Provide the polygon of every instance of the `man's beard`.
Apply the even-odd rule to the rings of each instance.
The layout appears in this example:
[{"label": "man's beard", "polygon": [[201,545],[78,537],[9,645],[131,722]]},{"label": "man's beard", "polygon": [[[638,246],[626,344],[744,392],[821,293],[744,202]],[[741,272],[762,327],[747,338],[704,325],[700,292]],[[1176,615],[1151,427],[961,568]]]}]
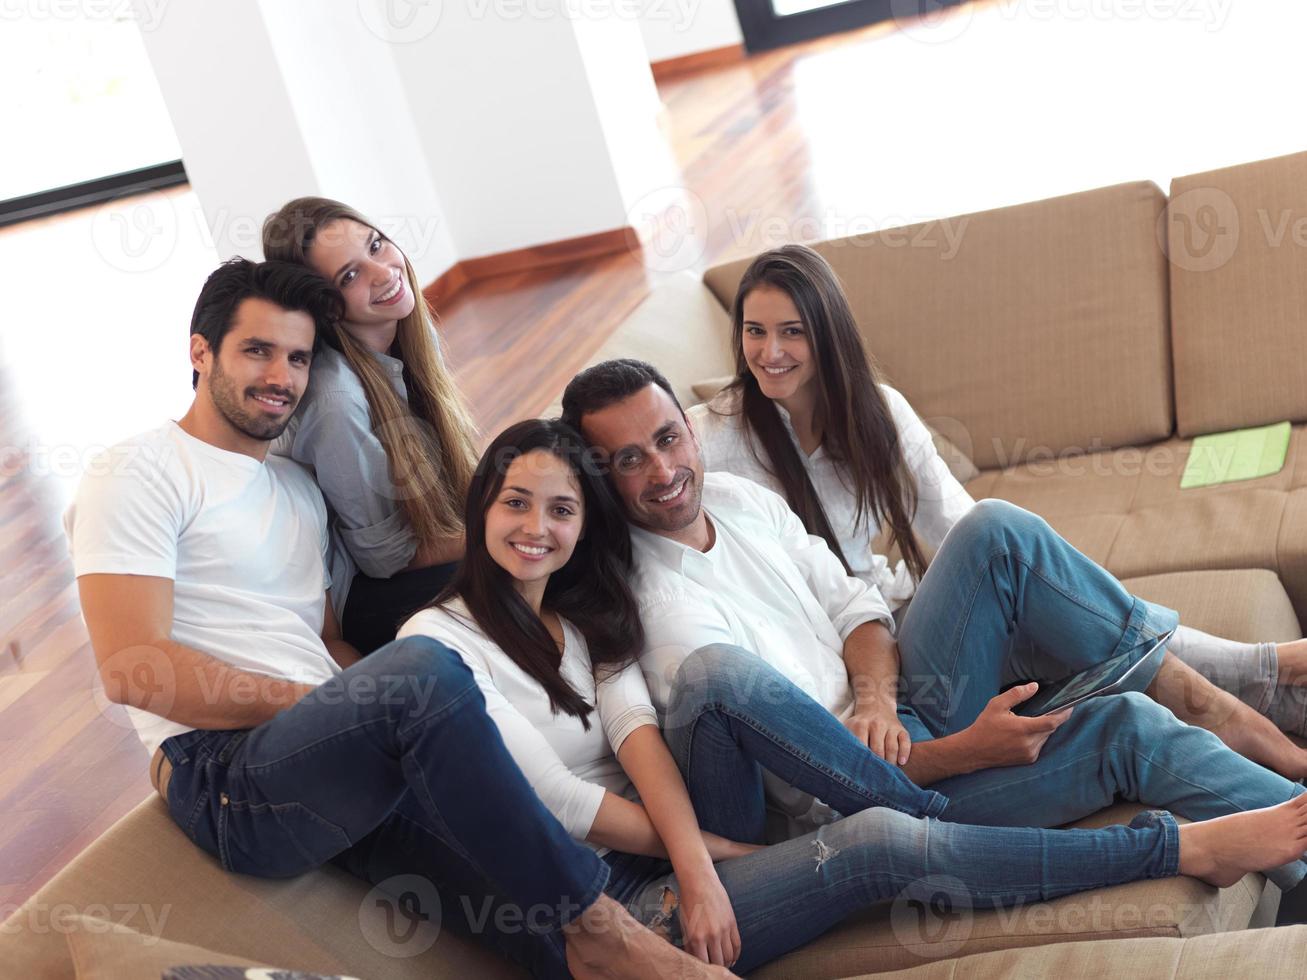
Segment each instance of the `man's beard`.
[{"label": "man's beard", "polygon": [[270,418],[258,413],[251,413],[244,408],[244,396],[253,394],[258,389],[247,389],[244,393],[238,392],[235,384],[223,372],[216,357],[209,380],[209,389],[211,397],[219,412],[232,427],[247,437],[262,441],[274,441],[284,430],[293,416],[296,400],[286,391],[279,391],[278,395],[292,398],[284,416]]},{"label": "man's beard", "polygon": [[[685,499],[675,514],[660,509],[644,509],[635,523],[645,529],[655,533],[676,533],[690,526],[698,518],[702,505],[702,490],[700,478],[690,469],[685,490]],[[681,479],[678,472],[677,480]]]}]

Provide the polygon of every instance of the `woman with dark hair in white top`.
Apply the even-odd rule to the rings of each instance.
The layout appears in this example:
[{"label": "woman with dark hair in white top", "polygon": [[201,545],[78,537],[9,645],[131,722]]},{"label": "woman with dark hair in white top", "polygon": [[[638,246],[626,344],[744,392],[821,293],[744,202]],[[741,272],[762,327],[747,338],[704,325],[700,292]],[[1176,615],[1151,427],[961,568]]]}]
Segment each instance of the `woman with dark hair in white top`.
[{"label": "woman with dark hair in white top", "polygon": [[[801,245],[789,245],[760,254],[744,272],[731,309],[736,376],[713,400],[686,413],[702,448],[705,467],[747,477],[782,495],[812,535],[822,537],[850,573],[880,591],[898,619],[926,571],[927,551],[936,551],[950,529],[975,503],[941,458],[929,432],[902,394],[884,383],[834,271],[816,251]],[[1307,755],[1282,733],[1307,734],[1307,667],[1307,642],[1245,644],[1219,638],[1182,625],[1168,644],[1168,653],[1149,693],[1185,721],[1214,731],[1233,749],[1293,780],[1307,776]],[[872,546],[883,529],[904,558],[894,567]]]},{"label": "woman with dark hair in white top", "polygon": [[[932,890],[973,908],[1016,904],[1141,878],[1193,873],[1217,884],[1300,857],[1307,844],[1307,799],[1181,827],[1161,810],[1139,815],[1129,827],[1069,831],[966,826],[933,819],[946,802],[939,794],[920,789],[855,738],[831,713],[777,673],[769,680],[766,697],[723,694],[719,708],[771,737],[724,742],[708,733],[686,735],[696,781],[694,798],[719,825],[762,803],[762,790],[741,792],[740,772],[762,766],[829,802],[846,816],[805,836],[766,848],[705,832],[646,695],[629,697],[624,685],[645,685],[634,657],[644,634],[627,579],[632,564],[625,514],[579,435],[561,421],[531,420],[507,429],[486,451],[473,478],[465,512],[468,548],[455,576],[433,605],[408,620],[399,636],[427,635],[458,651],[469,666],[507,748],[541,800],[575,838],[594,846],[611,869],[605,891],[646,925],[705,961],[746,972],[810,940],[857,909],[904,894],[933,873]],[[567,974],[562,948],[554,943],[554,973]]]}]

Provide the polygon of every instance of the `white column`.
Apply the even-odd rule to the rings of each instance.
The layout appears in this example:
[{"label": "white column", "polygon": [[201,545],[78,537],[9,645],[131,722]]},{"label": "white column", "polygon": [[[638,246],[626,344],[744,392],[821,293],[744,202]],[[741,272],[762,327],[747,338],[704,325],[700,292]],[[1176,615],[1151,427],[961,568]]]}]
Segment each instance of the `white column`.
[{"label": "white column", "polygon": [[[607,3],[560,0],[443,0],[437,17],[433,0],[420,7],[408,0],[370,0],[396,15],[401,9],[408,19],[394,24],[394,53],[427,154],[445,199],[458,248],[468,258],[621,228],[628,223],[618,167],[636,130],[640,139],[656,139],[656,100],[637,21],[619,17]],[[611,96],[626,100],[626,119],[620,120],[605,108]],[[616,57],[601,60],[593,52],[597,44],[608,45]]]},{"label": "white column", "polygon": [[447,217],[447,211],[417,130],[408,97],[392,56],[392,45],[367,28],[362,9],[366,0],[260,0],[260,6],[295,114],[295,123],[312,161],[319,194],[345,201],[363,212],[404,249],[424,284],[444,272],[459,259]]},{"label": "white column", "polygon": [[295,196],[318,195],[339,199],[368,215],[403,246],[423,280],[434,278],[457,260],[448,226],[390,54],[390,45],[365,29],[355,4],[336,0],[226,0],[222,3],[170,4],[150,22],[137,20],[182,148],[183,160],[219,256],[261,257],[260,230],[264,217]]},{"label": "white column", "polygon": [[616,6],[629,0],[226,0],[222,3],[171,4],[141,23],[145,42],[176,129],[186,165],[220,255],[258,255],[258,228],[264,216],[291,197],[312,193],[341,199],[373,217],[405,247],[423,279],[430,280],[459,260],[612,230],[632,223],[628,213],[637,197],[674,180],[656,118],[658,106],[635,8]]}]

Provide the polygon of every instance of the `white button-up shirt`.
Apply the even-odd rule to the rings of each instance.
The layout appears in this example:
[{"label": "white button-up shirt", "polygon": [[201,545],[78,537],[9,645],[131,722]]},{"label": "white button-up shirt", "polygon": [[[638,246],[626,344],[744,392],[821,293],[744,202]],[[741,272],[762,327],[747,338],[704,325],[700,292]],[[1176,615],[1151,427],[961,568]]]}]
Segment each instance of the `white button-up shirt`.
[{"label": "white button-up shirt", "polygon": [[[664,718],[677,669],[690,652],[710,644],[726,642],[754,652],[842,720],[852,713],[853,695],[843,657],[843,642],[857,626],[876,620],[895,630],[890,608],[878,589],[848,575],[823,539],[810,535],[782,497],[759,485],[728,473],[716,472],[705,475],[702,504],[716,534],[712,547],[705,553],[636,527],[632,533],[637,572],[632,581],[646,634],[646,645],[639,662],[645,683],[602,683],[597,694],[607,716],[615,717],[646,694]],[[808,813],[812,798],[772,779],[768,784],[774,803],[794,818]]]},{"label": "white button-up shirt", "polygon": [[[913,595],[916,585],[902,560],[892,569],[886,557],[875,552],[872,545],[881,530],[879,524],[857,519],[856,500],[838,463],[819,446],[811,455],[804,454],[795,438],[795,446],[853,574],[878,589],[894,610]],[[947,532],[975,503],[950,472],[934,446],[930,433],[902,394],[886,385],[880,386],[898,430],[905,461],[918,490],[918,505],[912,524],[913,531],[929,550],[937,551]],[[748,478],[782,494],[781,482],[757,459],[749,440],[736,392],[724,392],[711,402],[689,409],[688,418],[701,445],[705,467],[711,471],[724,471]],[[788,412],[777,403],[778,414],[793,440],[794,434]]]}]

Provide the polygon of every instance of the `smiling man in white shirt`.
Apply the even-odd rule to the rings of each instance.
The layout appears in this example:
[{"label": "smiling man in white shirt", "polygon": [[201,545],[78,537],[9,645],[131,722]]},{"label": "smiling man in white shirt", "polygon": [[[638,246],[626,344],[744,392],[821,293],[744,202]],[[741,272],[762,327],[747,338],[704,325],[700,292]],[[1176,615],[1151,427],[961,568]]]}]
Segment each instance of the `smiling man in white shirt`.
[{"label": "smiling man in white shirt", "polygon": [[[599,364],[574,377],[563,397],[564,416],[600,455],[631,522],[636,564],[634,587],[647,635],[641,663],[652,702],[666,726],[689,723],[696,679],[729,661],[755,681],[779,674],[791,697],[811,696],[833,713],[876,754],[899,765],[913,781],[949,797],[945,819],[976,824],[1057,826],[1108,806],[1118,794],[1199,819],[1281,803],[1304,789],[1240,756],[1209,731],[1183,724],[1168,710],[1137,691],[1093,699],[1072,711],[1026,719],[1010,710],[1037,690],[1032,683],[999,692],[1015,667],[1014,649],[1046,650],[1043,667],[1068,675],[1124,654],[1140,660],[1138,689],[1152,681],[1163,651],[1155,642],[1179,620],[1175,612],[1129,595],[1112,576],[1074,550],[1038,517],[999,501],[983,501],[953,527],[898,627],[880,591],[849,575],[822,539],[809,534],[781,497],[747,479],[704,471],[698,442],[665,377],[645,362],[626,359]],[[767,785],[771,802],[791,820],[787,833],[830,819],[831,812],[774,779]],[[1297,861],[1270,874],[1277,883],[1293,885],[1307,872]],[[901,651],[906,695],[898,704]],[[703,653],[735,648],[734,660]],[[601,696],[624,698],[624,688]]]},{"label": "smiling man in white shirt", "polygon": [[542,976],[647,976],[649,966],[680,976],[725,976],[653,935],[603,892],[610,869],[594,852],[576,843],[543,805],[504,745],[471,672],[456,651],[427,636],[399,639],[363,658],[340,638],[328,593],[326,507],[314,480],[298,462],[268,454],[304,392],[319,334],[340,322],[340,296],[328,282],[297,264],[232,259],[210,274],[195,304],[189,347],[196,396],[186,415],[109,449],[85,474],[65,521],[84,615],[107,698],[126,707],[151,759],[151,779],[178,828],[229,871],[263,877],[292,877],[331,862],[376,885],[406,874],[425,877],[444,911],[443,924],[473,933]]}]

